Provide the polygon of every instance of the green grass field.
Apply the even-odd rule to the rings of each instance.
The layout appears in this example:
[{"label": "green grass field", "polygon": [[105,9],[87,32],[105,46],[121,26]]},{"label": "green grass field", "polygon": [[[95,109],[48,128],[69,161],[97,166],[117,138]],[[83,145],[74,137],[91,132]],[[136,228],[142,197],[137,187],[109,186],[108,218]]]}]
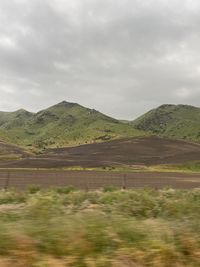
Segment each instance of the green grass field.
[{"label": "green grass field", "polygon": [[200,258],[200,190],[178,190],[168,189],[157,191],[150,189],[130,190],[124,191],[109,187],[99,191],[77,191],[70,187],[62,188],[56,188],[46,191],[42,191],[36,186],[32,186],[25,192],[18,192],[14,190],[6,191],[0,190],[0,267],[12,266],[21,267],[57,267],[65,266],[88,267],[118,267],[145,266],[166,267],[199,266]]}]

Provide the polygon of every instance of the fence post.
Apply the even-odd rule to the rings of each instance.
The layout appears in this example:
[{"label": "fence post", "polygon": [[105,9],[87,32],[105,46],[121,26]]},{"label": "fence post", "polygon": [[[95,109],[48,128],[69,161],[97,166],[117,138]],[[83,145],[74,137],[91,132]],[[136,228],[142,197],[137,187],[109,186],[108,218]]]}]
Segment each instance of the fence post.
[{"label": "fence post", "polygon": [[10,180],[10,173],[8,170],[6,179],[5,184],[5,189],[7,190],[9,186]]},{"label": "fence post", "polygon": [[88,176],[87,176],[85,181],[86,183],[85,184],[85,188],[87,192],[89,189]]},{"label": "fence post", "polygon": [[126,189],[126,174],[124,174],[123,177],[122,189]]}]

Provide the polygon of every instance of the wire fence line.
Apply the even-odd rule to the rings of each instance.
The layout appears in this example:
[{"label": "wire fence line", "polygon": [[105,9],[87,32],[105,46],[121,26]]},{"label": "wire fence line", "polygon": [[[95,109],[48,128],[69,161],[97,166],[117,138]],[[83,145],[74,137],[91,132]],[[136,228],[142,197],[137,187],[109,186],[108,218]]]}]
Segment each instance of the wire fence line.
[{"label": "wire fence line", "polygon": [[12,188],[25,189],[32,185],[37,185],[43,188],[53,187],[68,186],[72,186],[79,189],[89,190],[92,189],[97,189],[111,186],[125,189],[145,187],[145,186],[159,189],[164,187],[181,188],[200,188],[200,174],[168,173],[156,173],[126,172],[114,172],[92,171],[66,171],[44,170],[46,171],[38,170],[4,170],[0,172],[0,188]]}]

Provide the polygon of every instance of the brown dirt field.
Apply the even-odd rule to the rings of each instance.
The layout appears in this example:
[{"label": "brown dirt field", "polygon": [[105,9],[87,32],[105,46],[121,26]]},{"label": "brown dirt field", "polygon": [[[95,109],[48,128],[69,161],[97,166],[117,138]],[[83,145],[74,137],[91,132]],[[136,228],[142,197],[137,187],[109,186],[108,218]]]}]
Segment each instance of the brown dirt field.
[{"label": "brown dirt field", "polygon": [[200,160],[200,144],[177,140],[173,140],[162,138],[151,136],[153,137],[133,138],[129,138],[114,140],[108,142],[83,145],[77,147],[49,149],[44,154],[33,157],[24,154],[22,160],[14,160],[0,161],[0,168],[54,168],[78,166],[85,168],[106,167],[131,167],[136,165],[147,166],[163,164],[170,164],[187,163],[185,162]]},{"label": "brown dirt field", "polygon": [[138,172],[140,173],[132,172],[127,173],[115,172],[87,171],[78,171],[34,170],[0,170],[0,188],[12,188],[25,189],[31,185],[39,185],[43,188],[62,186],[73,186],[79,189],[97,189],[108,186],[115,186],[119,188],[138,188],[146,186],[152,187],[157,189],[165,187],[180,188],[186,189],[195,188],[200,188],[200,174],[172,173],[168,173]]}]

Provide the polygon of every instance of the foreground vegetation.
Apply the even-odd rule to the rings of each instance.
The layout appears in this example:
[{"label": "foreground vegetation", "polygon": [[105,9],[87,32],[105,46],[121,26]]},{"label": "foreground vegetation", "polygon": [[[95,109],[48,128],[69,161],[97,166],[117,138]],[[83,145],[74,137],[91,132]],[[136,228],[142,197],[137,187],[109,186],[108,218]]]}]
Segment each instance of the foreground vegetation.
[{"label": "foreground vegetation", "polygon": [[46,191],[42,191],[35,185],[25,192],[0,190],[0,266],[5,267],[13,266],[20,267],[52,267],[57,266],[98,267],[163,266],[199,266],[200,260],[200,190],[178,190],[168,189],[157,191],[151,189],[131,190],[124,191],[113,188],[106,188],[100,191],[76,191],[71,188],[56,188]]}]

